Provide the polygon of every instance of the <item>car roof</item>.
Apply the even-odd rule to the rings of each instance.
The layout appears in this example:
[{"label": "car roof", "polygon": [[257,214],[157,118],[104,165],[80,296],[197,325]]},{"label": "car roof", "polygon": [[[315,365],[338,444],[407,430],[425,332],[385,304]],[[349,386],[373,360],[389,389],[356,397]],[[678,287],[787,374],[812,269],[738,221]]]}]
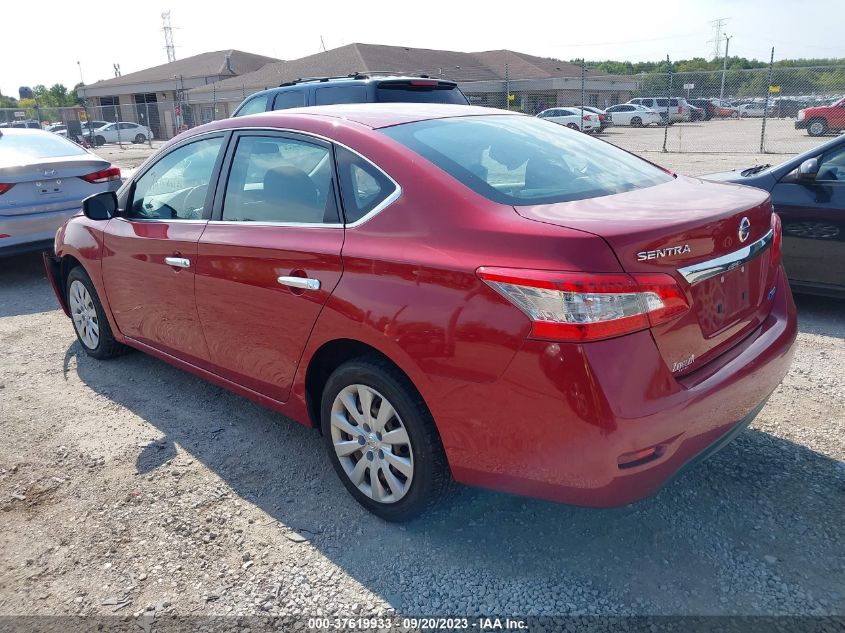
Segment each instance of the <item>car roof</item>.
[{"label": "car roof", "polygon": [[214,127],[237,127],[248,125],[252,120],[266,125],[268,121],[294,116],[330,117],[350,121],[375,129],[424,120],[458,117],[496,115],[519,115],[519,113],[492,108],[454,104],[422,103],[394,103],[370,103],[340,104],[294,108],[260,113],[225,120],[228,125]]},{"label": "car roof", "polygon": [[19,135],[48,134],[52,134],[44,130],[33,128],[27,128],[23,127],[19,128],[13,128],[3,128],[0,131],[3,135]]}]

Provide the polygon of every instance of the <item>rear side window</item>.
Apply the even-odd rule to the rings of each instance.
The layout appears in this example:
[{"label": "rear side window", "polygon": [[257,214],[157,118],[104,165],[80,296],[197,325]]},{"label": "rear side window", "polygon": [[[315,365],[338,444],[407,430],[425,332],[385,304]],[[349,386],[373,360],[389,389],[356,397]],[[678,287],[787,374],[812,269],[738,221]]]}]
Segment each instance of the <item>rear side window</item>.
[{"label": "rear side window", "polygon": [[468,103],[466,98],[455,85],[443,82],[420,80],[412,81],[390,81],[380,82],[376,91],[376,102],[404,102],[457,104],[464,105]]},{"label": "rear side window", "polygon": [[317,88],[315,92],[315,101],[316,105],[323,105],[368,102],[366,87],[359,85],[352,86],[340,86]]},{"label": "rear side window", "polygon": [[493,201],[510,205],[546,204],[599,197],[648,187],[671,181],[673,177],[651,164],[612,145],[540,119],[515,115],[493,115],[428,120],[384,128],[380,131],[410,148],[471,189]]},{"label": "rear side window", "polygon": [[668,100],[664,98],[660,99],[657,99],[656,101],[658,106],[667,106],[668,102]]},{"label": "rear side window", "polygon": [[336,147],[336,157],[341,188],[341,196],[347,223],[354,223],[381,206],[389,203],[398,191],[397,185],[379,169],[369,162],[358,155],[342,147]]},{"label": "rear side window", "polygon": [[238,111],[235,116],[244,116],[252,114],[259,113],[266,111],[269,97],[266,95],[260,95],[262,96],[255,97],[246,102]]},{"label": "rear side window", "polygon": [[305,93],[301,90],[284,90],[276,94],[273,104],[273,110],[278,110],[304,106],[305,104]]},{"label": "rear side window", "polygon": [[328,147],[291,138],[252,136],[240,137],[233,159],[223,204],[222,219],[228,221],[277,223],[334,224],[339,222],[334,190],[331,154]]}]

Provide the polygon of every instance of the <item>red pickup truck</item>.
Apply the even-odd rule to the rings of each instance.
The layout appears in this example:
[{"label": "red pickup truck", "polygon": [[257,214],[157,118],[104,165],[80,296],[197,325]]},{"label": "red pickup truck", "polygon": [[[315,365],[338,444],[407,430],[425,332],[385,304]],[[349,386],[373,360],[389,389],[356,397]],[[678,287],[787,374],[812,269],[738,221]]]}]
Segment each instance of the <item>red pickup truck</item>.
[{"label": "red pickup truck", "polygon": [[836,132],[845,130],[845,96],[831,105],[805,108],[799,111],[795,123],[795,129],[807,129],[810,136],[821,136],[830,132]]}]

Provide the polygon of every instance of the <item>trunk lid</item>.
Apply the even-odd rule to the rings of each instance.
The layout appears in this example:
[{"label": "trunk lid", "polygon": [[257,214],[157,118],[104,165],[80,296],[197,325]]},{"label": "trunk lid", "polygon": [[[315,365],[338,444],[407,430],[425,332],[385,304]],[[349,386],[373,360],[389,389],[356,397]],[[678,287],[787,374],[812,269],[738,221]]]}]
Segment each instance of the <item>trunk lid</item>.
[{"label": "trunk lid", "polygon": [[[545,205],[514,207],[525,218],[589,232],[601,237],[612,247],[624,271],[631,273],[663,273],[671,275],[688,297],[692,309],[679,319],[651,328],[654,339],[669,369],[677,375],[689,373],[731,348],[761,323],[771,308],[770,291],[774,286],[777,270],[770,257],[770,248],[763,249],[745,263],[705,279],[691,279],[691,273],[681,274],[683,269],[719,258],[737,256],[772,231],[772,206],[768,194],[761,190],[736,185],[715,183],[679,176],[672,182],[626,193],[578,201]],[[740,223],[748,219],[747,238],[740,240]]]},{"label": "trunk lid", "polygon": [[0,183],[14,184],[13,187],[0,196],[0,216],[11,216],[64,210],[75,204],[79,204],[87,196],[105,190],[105,185],[87,182],[79,177],[110,167],[109,162],[90,154],[86,155],[38,159],[26,164],[0,167]]}]

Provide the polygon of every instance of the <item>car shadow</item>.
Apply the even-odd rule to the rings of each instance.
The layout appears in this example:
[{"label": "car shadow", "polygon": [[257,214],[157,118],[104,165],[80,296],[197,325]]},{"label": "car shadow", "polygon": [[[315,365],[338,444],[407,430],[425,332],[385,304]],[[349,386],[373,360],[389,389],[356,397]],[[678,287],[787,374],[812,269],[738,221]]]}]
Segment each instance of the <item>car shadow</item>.
[{"label": "car shadow", "polygon": [[[135,353],[104,364],[84,356],[77,342],[67,350],[66,365],[76,356],[75,372],[89,388],[131,411],[161,432],[161,439],[137,449],[136,472],[148,473],[170,460],[177,445],[221,478],[237,496],[255,505],[283,525],[315,535],[311,544],[351,576],[402,612],[421,615],[500,612],[505,608],[516,615],[569,614],[586,600],[600,613],[773,613],[816,614],[845,612],[845,526],[842,521],[845,477],[841,463],[801,445],[752,428],[715,456],[678,477],[653,498],[616,509],[577,508],[475,489],[459,488],[441,509],[403,527],[386,523],[362,510],[346,492],[330,466],[319,433],[144,354]],[[429,585],[412,585],[422,566]],[[771,586],[786,588],[775,595]]]},{"label": "car shadow", "polygon": [[842,299],[802,294],[795,294],[794,297],[798,312],[799,330],[800,332],[840,338],[845,338],[845,298]]},{"label": "car shadow", "polygon": [[58,309],[59,305],[47,279],[40,251],[14,256],[0,258],[0,318],[10,316],[33,314]]}]

